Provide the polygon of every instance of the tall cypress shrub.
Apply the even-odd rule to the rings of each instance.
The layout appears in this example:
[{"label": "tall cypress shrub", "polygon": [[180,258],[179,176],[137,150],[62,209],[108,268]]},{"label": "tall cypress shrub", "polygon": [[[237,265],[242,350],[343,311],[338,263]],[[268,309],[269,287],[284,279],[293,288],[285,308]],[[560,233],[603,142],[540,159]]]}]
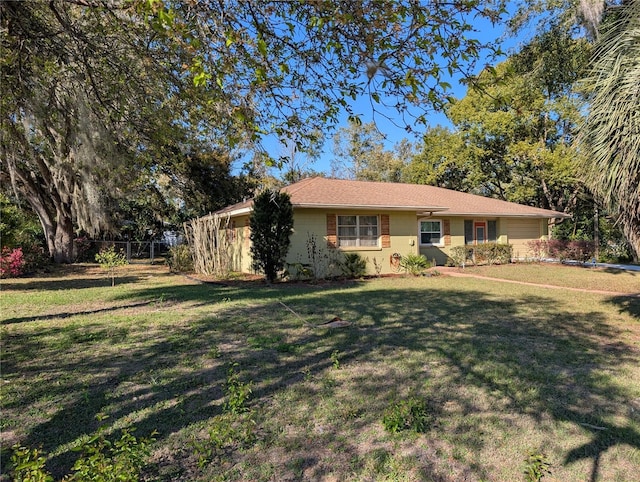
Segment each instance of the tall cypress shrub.
[{"label": "tall cypress shrub", "polygon": [[293,208],[288,194],[270,190],[266,190],[254,198],[253,210],[250,217],[250,223],[251,231],[250,238],[252,242],[251,252],[253,261],[252,266],[257,271],[263,272],[270,283],[276,279],[278,271],[283,269],[290,244],[290,236],[293,231]]}]

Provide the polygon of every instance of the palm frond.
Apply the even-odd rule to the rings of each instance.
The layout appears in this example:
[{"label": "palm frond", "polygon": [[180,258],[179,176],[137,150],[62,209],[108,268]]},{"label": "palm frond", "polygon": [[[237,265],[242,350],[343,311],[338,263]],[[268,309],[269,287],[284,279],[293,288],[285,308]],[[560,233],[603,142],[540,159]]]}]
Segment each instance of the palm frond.
[{"label": "palm frond", "polygon": [[596,45],[589,75],[583,82],[591,96],[589,111],[578,137],[579,147],[584,157],[582,163],[584,180],[601,202],[618,215],[623,231],[633,233],[630,240],[636,252],[640,251],[640,152],[640,0],[634,0],[618,7],[603,24],[601,35]]}]

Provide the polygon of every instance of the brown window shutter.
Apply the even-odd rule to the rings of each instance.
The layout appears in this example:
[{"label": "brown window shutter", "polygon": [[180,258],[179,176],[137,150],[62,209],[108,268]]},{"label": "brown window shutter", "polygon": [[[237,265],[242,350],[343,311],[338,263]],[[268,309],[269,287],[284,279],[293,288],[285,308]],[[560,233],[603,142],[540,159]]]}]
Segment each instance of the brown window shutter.
[{"label": "brown window shutter", "polygon": [[446,219],[444,220],[443,221],[443,228],[444,242],[445,246],[447,246],[451,245],[450,224],[450,220]]},{"label": "brown window shutter", "polygon": [[327,244],[328,248],[337,248],[337,239],[336,218],[335,214],[326,214],[327,234]]},{"label": "brown window shutter", "polygon": [[391,246],[390,234],[389,219],[389,215],[381,215],[381,226],[382,248],[390,248]]}]

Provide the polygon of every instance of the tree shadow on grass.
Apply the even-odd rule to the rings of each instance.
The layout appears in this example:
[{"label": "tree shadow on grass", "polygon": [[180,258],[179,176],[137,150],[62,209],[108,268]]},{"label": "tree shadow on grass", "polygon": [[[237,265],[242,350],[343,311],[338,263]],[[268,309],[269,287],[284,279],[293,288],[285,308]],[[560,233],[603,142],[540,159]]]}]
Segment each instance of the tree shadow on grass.
[{"label": "tree shadow on grass", "polygon": [[620,312],[629,314],[632,317],[640,321],[640,294],[636,295],[616,296],[607,299],[607,302],[616,306],[617,306]]},{"label": "tree shadow on grass", "polygon": [[[3,279],[0,283],[3,290],[30,291],[53,291],[111,287],[111,274],[105,269],[100,268],[97,264],[72,264],[70,265],[55,265],[50,272],[40,274],[27,278],[15,278]],[[138,264],[132,263],[115,269],[115,286],[135,283],[144,278],[158,275],[158,267],[146,264]]]},{"label": "tree shadow on grass", "polygon": [[25,317],[11,318],[0,320],[0,325],[6,325],[29,322],[43,321],[70,318],[76,316],[84,316],[101,314],[134,308],[139,308],[148,305],[152,301],[139,301],[124,305],[120,305],[85,311],[78,311],[58,313],[43,315],[38,315],[30,317]]},{"label": "tree shadow on grass", "polygon": [[[84,278],[75,276],[68,279],[31,279],[27,282],[11,281],[2,281],[2,289],[9,291],[57,291],[96,288],[103,288],[111,286],[111,277],[105,275],[101,277],[86,277]],[[140,280],[140,276],[120,276],[116,275],[115,282],[115,286],[129,284],[134,284]]]},{"label": "tree shadow on grass", "polygon": [[[188,326],[176,327],[143,343],[135,343],[115,356],[111,352],[90,356],[91,344],[85,341],[88,355],[80,360],[40,360],[37,355],[49,333],[14,335],[15,352],[32,353],[31,372],[76,374],[51,387],[47,378],[26,388],[8,407],[30,406],[47,397],[64,400],[52,415],[31,429],[24,444],[43,447],[48,452],[59,452],[47,463],[57,476],[67,473],[75,457],[69,446],[97,429],[96,413],[107,412],[113,424],[135,424],[141,437],[157,429],[160,441],[206,421],[220,412],[228,365],[235,361],[244,380],[254,381],[254,406],[266,404],[279,394],[302,386],[307,375],[326,380],[326,390],[333,390],[331,383],[346,383],[330,375],[336,352],[343,367],[366,365],[379,371],[365,374],[353,385],[363,409],[347,422],[353,427],[378,424],[386,407],[404,388],[413,387],[437,408],[454,402],[462,416],[456,420],[443,417],[442,426],[433,429],[455,446],[464,447],[469,453],[467,469],[482,479],[491,475],[475,463],[485,443],[481,424],[472,416],[481,411],[472,393],[478,390],[502,404],[506,412],[576,424],[583,427],[606,427],[606,431],[593,429],[592,441],[566,453],[565,464],[584,459],[593,460],[592,481],[598,477],[602,453],[622,443],[640,449],[640,434],[631,426],[619,426],[605,421],[629,403],[631,395],[619,384],[602,376],[602,371],[615,371],[622,363],[639,364],[637,349],[619,342],[621,333],[598,313],[570,313],[542,297],[523,295],[501,300],[479,291],[404,288],[379,289],[373,284],[329,288],[275,286],[249,290],[240,287],[182,286],[154,288],[137,292],[132,299],[156,299],[162,295],[175,299],[215,304],[215,314],[190,320]],[[325,440],[336,439],[339,450],[354,457],[363,456],[355,441],[342,440],[330,431]],[[302,465],[306,473],[327,474],[330,468],[310,453]],[[330,312],[353,323],[341,331],[319,327]],[[438,470],[425,462],[422,475],[438,481]],[[175,478],[189,469],[179,467],[171,476]],[[151,468],[159,479],[160,467]],[[184,456],[189,456],[189,447],[184,447]],[[18,362],[11,370],[20,370]]]},{"label": "tree shadow on grass", "polygon": [[616,275],[623,274],[626,276],[628,275],[633,277],[638,276],[640,276],[640,272],[634,270],[630,270],[612,267],[608,267],[604,268],[600,268],[603,272]]}]

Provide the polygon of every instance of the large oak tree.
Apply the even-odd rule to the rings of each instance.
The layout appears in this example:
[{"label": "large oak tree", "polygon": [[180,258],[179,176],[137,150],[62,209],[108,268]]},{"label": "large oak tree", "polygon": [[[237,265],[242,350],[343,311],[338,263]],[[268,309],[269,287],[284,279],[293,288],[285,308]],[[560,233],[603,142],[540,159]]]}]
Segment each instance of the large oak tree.
[{"label": "large oak tree", "polygon": [[281,2],[229,1],[221,2],[153,1],[52,0],[48,2],[4,2],[0,3],[2,84],[2,163],[16,190],[27,199],[41,220],[52,257],[58,261],[71,261],[74,227],[97,233],[110,227],[110,198],[129,191],[127,183],[137,178],[137,173],[181,150],[188,139],[207,140],[228,150],[248,141],[259,147],[260,141],[271,133],[283,141],[295,139],[300,149],[306,149],[318,133],[337,123],[342,112],[357,118],[351,102],[364,94],[374,107],[389,104],[399,112],[399,121],[409,129],[417,122],[424,121],[429,110],[441,107],[447,96],[449,76],[467,74],[483,49],[492,47],[477,40],[472,22],[497,22],[503,10],[501,0],[452,2],[414,0]]},{"label": "large oak tree", "polygon": [[159,153],[160,146],[170,143],[179,128],[172,129],[167,120],[176,119],[173,110],[180,107],[179,96],[167,97],[168,89],[178,86],[175,73],[163,66],[174,54],[154,44],[155,33],[129,9],[103,6],[102,2],[3,2],[0,6],[1,23],[3,32],[1,48],[2,96],[2,138],[1,147],[3,174],[8,175],[13,188],[27,200],[42,224],[50,254],[57,263],[73,261],[73,237],[75,228],[95,235],[113,229],[111,214],[118,198],[129,195],[142,172]]}]

